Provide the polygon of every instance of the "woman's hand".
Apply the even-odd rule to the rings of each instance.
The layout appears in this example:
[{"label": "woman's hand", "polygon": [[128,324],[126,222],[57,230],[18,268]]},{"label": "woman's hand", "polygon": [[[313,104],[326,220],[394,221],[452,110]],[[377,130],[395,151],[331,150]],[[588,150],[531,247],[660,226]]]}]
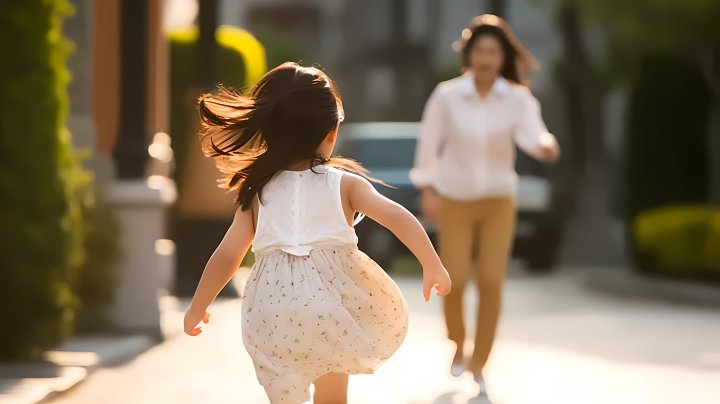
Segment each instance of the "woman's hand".
[{"label": "woman's hand", "polygon": [[432,187],[424,187],[421,191],[421,212],[424,218],[432,223],[437,224],[440,201],[439,197]]},{"label": "woman's hand", "polygon": [[546,133],[541,136],[540,141],[540,147],[539,156],[540,160],[550,163],[555,163],[559,159],[560,155],[560,149],[558,144],[554,136],[549,133]]},{"label": "woman's hand", "polygon": [[426,302],[428,302],[432,288],[435,287],[438,291],[437,296],[444,296],[450,293],[451,289],[451,281],[449,275],[444,267],[440,263],[427,268],[423,267],[423,291]]},{"label": "woman's hand", "polygon": [[202,329],[197,326],[201,321],[206,324],[208,323],[211,315],[208,311],[204,310],[198,310],[191,305],[185,314],[184,319],[184,332],[188,335],[192,336],[196,336],[202,333]]}]

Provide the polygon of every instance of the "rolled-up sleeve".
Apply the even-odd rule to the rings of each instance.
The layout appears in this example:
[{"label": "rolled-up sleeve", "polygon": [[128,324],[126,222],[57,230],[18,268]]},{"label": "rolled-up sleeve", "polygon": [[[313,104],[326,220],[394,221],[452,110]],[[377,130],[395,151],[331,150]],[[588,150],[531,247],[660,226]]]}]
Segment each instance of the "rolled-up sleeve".
[{"label": "rolled-up sleeve", "polygon": [[541,140],[545,137],[554,137],[549,132],[542,118],[541,113],[540,102],[527,90],[523,95],[522,99],[523,101],[522,110],[515,134],[515,142],[526,153],[535,158],[539,158]]},{"label": "rolled-up sleeve", "polygon": [[444,133],[447,129],[446,122],[445,106],[442,101],[441,85],[437,86],[429,98],[424,109],[421,124],[421,128],[415,153],[414,165],[410,172],[410,178],[413,184],[419,188],[433,184],[438,162],[438,153]]}]

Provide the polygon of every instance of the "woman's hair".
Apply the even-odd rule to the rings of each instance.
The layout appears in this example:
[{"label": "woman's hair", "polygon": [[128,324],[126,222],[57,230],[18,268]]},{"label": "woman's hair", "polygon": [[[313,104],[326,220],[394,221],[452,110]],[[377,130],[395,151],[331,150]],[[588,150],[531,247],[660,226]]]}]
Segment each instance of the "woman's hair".
[{"label": "woman's hair", "polygon": [[483,36],[489,36],[495,38],[499,43],[503,51],[504,60],[500,74],[509,81],[521,84],[529,84],[529,71],[539,68],[539,63],[518,41],[507,23],[500,17],[490,14],[486,14],[474,18],[469,25],[463,32],[460,39],[453,44],[454,48],[460,51],[462,72],[466,71],[470,66],[470,53],[475,42]]},{"label": "woman's hair", "polygon": [[198,106],[201,126],[199,134],[203,151],[206,156],[215,158],[217,167],[226,175],[219,181],[219,186],[237,192],[236,201],[244,211],[250,207],[256,193],[259,197],[263,186],[277,173],[294,161],[307,160],[309,169],[321,163],[356,173],[376,182],[367,176],[365,171],[356,161],[339,157],[326,158],[316,153],[318,146],[343,118],[342,104],[335,85],[324,72],[314,67],[303,67],[296,63],[287,62],[270,71],[245,95],[233,89],[219,86],[217,93],[201,95]]}]

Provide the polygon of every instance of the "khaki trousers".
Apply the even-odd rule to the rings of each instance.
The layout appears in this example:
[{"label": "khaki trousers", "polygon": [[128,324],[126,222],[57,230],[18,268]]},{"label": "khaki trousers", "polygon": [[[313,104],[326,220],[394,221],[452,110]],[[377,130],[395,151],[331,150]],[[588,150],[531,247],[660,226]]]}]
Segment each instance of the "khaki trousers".
[{"label": "khaki trousers", "polygon": [[449,273],[452,283],[452,292],[443,298],[444,311],[449,339],[457,343],[460,351],[465,340],[465,328],[463,320],[463,296],[471,266],[473,243],[477,243],[478,250],[477,269],[475,278],[479,292],[480,298],[474,349],[469,367],[472,372],[480,372],[485,365],[492,347],[501,306],[502,288],[509,254],[513,239],[516,214],[516,203],[512,197],[488,198],[467,202],[441,197],[438,224],[438,235],[441,261]]}]

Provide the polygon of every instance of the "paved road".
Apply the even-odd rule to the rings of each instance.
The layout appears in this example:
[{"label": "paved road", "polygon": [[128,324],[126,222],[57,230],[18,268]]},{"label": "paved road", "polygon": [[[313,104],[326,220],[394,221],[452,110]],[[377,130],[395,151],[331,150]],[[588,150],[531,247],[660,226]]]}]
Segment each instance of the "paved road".
[{"label": "paved road", "polygon": [[[546,278],[514,278],[507,281],[504,310],[495,350],[488,366],[487,376],[492,402],[498,404],[720,404],[720,311],[645,301],[622,300],[589,292],[577,277],[566,273]],[[257,384],[251,362],[241,343],[240,300],[217,301],[212,307],[213,321],[199,338],[184,337],[180,327],[185,302],[169,299],[164,301],[164,326],[169,339],[122,366],[99,369],[82,384],[51,404],[126,404],[269,403],[261,387]],[[488,404],[486,399],[472,398],[477,391],[469,374],[454,379],[448,371],[452,345],[446,341],[440,303],[436,297],[426,304],[421,297],[421,280],[416,278],[399,278],[398,283],[411,309],[411,323],[406,343],[375,375],[353,376],[350,383],[350,404]],[[467,294],[466,306],[470,309],[477,296],[474,292]]]}]

